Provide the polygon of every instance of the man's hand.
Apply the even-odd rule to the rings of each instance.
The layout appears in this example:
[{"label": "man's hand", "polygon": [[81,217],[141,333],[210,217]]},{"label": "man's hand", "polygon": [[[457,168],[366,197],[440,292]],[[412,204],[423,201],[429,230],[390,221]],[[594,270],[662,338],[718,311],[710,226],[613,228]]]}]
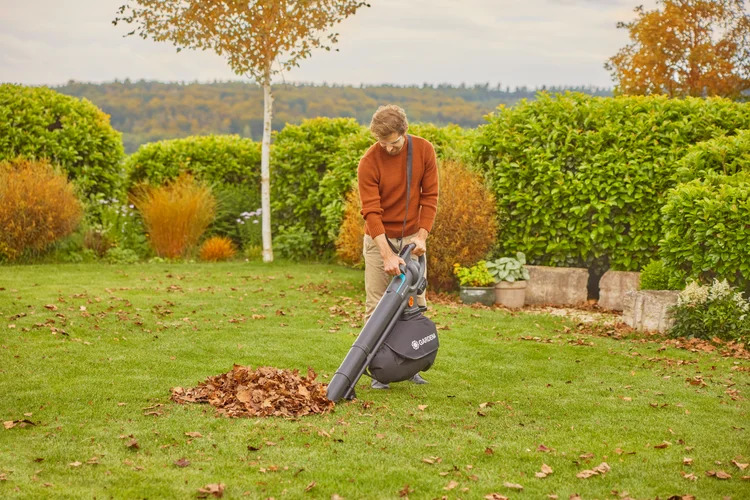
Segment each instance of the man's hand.
[{"label": "man's hand", "polygon": [[389,250],[387,254],[383,258],[384,265],[384,269],[386,273],[394,276],[398,276],[401,272],[399,265],[405,265],[405,261],[400,257]]},{"label": "man's hand", "polygon": [[426,251],[426,240],[428,233],[425,229],[421,228],[420,229],[417,234],[412,240],[411,242],[415,244],[415,248],[411,253],[417,257],[423,255]]}]

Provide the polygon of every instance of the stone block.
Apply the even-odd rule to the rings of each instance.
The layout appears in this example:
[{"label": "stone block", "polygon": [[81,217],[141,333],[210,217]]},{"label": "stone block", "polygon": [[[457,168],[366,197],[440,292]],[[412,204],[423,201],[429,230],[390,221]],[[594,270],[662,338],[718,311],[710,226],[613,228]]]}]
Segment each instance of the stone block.
[{"label": "stone block", "polygon": [[664,332],[672,326],[673,320],[668,312],[669,308],[677,303],[679,292],[670,290],[640,290],[636,291],[629,291],[625,295],[623,314],[623,321],[633,328],[643,331],[655,331]]},{"label": "stone block", "polygon": [[640,276],[640,272],[629,272],[608,270],[601,278],[599,284],[599,300],[598,305],[605,309],[622,311],[624,307],[625,292],[639,290]]},{"label": "stone block", "polygon": [[586,303],[588,296],[588,285],[589,273],[587,269],[583,268],[552,267],[544,266],[526,266],[530,275],[526,291],[526,304],[533,305],[577,305]]}]

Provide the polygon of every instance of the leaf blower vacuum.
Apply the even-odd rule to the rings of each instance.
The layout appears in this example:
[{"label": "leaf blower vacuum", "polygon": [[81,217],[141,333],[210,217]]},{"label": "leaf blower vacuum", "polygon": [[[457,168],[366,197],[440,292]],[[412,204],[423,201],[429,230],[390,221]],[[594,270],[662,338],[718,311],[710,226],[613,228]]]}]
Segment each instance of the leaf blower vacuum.
[{"label": "leaf blower vacuum", "polygon": [[382,383],[398,382],[409,379],[421,371],[427,371],[434,363],[439,345],[435,324],[421,313],[425,310],[416,304],[416,297],[425,291],[427,283],[424,274],[426,265],[425,256],[421,255],[417,261],[411,258],[411,252],[416,246],[410,243],[398,254],[407,264],[400,266],[401,274],[393,278],[370,318],[360,333],[328,385],[327,399],[336,402],[343,398],[352,399],[356,397],[354,389],[361,376],[369,369],[367,375]]}]

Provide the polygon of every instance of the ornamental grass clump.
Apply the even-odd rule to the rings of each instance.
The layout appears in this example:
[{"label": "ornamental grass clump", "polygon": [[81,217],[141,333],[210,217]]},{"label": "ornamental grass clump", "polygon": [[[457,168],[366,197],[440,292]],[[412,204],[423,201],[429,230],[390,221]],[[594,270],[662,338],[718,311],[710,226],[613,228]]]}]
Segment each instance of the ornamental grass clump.
[{"label": "ornamental grass clump", "polygon": [[226,237],[215,236],[208,239],[202,244],[199,253],[200,259],[204,261],[225,261],[230,259],[235,256],[236,252],[234,245],[230,239]]},{"label": "ornamental grass clump", "polygon": [[710,340],[716,337],[722,340],[750,342],[750,302],[744,298],[743,294],[728,284],[726,280],[714,280],[711,285],[703,285],[694,281],[689,283],[679,295],[677,305],[670,310],[675,324],[670,330],[670,335],[677,337],[698,338],[706,340]]},{"label": "ornamental grass clump", "polygon": [[72,233],[78,225],[82,217],[82,207],[74,192],[73,185],[69,182],[64,174],[59,173],[45,160],[33,161],[19,158],[12,161],[0,163],[0,258],[14,260],[26,253],[40,253],[55,242]]},{"label": "ornamental grass clump", "polygon": [[195,247],[201,236],[214,219],[216,211],[216,202],[208,186],[198,182],[189,174],[181,174],[175,181],[156,188],[144,187],[136,190],[131,199],[141,214],[148,233],[148,238],[156,254],[161,257],[175,258],[184,256]]}]

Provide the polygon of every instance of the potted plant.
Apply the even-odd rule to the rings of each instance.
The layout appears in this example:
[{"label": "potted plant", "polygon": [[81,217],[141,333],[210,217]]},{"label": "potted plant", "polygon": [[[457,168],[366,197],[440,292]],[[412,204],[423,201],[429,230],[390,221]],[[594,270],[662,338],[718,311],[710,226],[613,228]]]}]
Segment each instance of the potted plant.
[{"label": "potted plant", "polygon": [[464,267],[455,262],[453,273],[458,278],[460,286],[460,297],[463,303],[469,304],[476,303],[480,303],[491,307],[495,303],[494,288],[494,279],[490,273],[485,261],[481,260],[474,265],[469,267]]},{"label": "potted plant", "polygon": [[525,256],[522,252],[518,252],[515,258],[509,257],[504,257],[485,263],[495,283],[495,303],[510,308],[520,308],[524,306],[526,288],[529,277],[529,272],[525,267],[526,261]]}]

